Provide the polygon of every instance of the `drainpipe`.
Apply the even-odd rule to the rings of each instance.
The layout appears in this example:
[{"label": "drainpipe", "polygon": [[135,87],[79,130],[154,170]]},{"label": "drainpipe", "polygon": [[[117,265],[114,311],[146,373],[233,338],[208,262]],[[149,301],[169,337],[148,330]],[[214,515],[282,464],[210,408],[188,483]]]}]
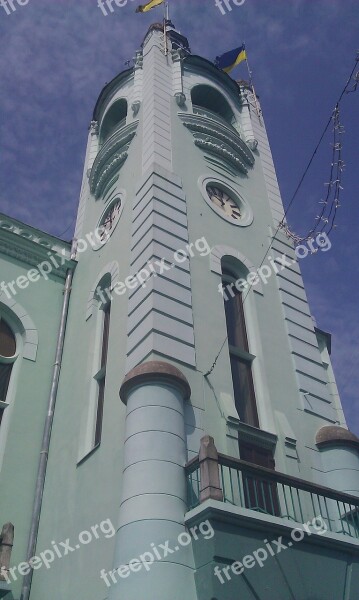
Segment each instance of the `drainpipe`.
[{"label": "drainpipe", "polygon": [[[44,428],[42,444],[40,455],[31,522],[27,553],[27,562],[35,555],[44,488],[51,434],[54,416],[63,351],[66,326],[73,274],[73,270],[69,269],[66,276],[63,303],[55,359],[50,395],[49,397],[47,414]],[[24,576],[21,595],[21,600],[29,600],[33,573],[33,568],[28,574]],[[72,254],[71,258],[74,258]]]}]

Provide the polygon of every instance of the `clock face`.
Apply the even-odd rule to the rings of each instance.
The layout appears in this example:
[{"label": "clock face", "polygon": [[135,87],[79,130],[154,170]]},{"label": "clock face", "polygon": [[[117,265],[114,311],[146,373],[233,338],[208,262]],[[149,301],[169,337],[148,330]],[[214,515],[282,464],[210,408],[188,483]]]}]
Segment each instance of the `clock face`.
[{"label": "clock face", "polygon": [[238,221],[241,219],[241,212],[239,206],[227,192],[215,186],[211,185],[212,186],[207,186],[207,192],[210,199],[213,204],[224,212],[226,216]]},{"label": "clock face", "polygon": [[121,212],[122,202],[119,198],[115,203],[113,203],[105,214],[103,218],[101,223],[102,231],[100,237],[103,242],[107,240],[110,236],[119,219]]}]

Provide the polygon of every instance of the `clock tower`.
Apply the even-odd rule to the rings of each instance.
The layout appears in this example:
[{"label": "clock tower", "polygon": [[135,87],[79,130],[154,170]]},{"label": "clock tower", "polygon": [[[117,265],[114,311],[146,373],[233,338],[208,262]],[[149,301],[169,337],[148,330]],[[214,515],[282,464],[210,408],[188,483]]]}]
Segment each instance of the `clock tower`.
[{"label": "clock tower", "polygon": [[[72,284],[62,362],[36,549],[39,553],[55,540],[71,538],[109,519],[114,526],[113,535],[99,535],[51,565],[33,572],[30,599],[39,600],[69,598],[93,600],[225,600],[234,598],[272,600],[323,598],[354,600],[359,578],[358,549],[359,441],[347,428],[330,362],[330,335],[315,327],[307,302],[297,252],[278,227],[284,212],[265,126],[252,91],[245,82],[236,82],[206,59],[191,53],[187,39],[172,27],[150,26],[132,67],[116,76],[100,93],[90,125],[74,242],[77,263]],[[322,234],[311,242],[319,252],[328,250],[331,242]],[[277,557],[269,543],[280,538],[287,548]],[[97,243],[84,248],[84,240],[97,235]],[[293,528],[303,533],[301,540],[291,537]]]}]

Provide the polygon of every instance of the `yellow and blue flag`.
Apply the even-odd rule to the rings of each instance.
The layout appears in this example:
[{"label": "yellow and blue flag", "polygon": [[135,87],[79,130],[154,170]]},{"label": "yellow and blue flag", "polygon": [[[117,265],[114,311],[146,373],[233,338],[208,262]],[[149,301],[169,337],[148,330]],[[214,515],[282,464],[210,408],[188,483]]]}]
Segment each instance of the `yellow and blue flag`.
[{"label": "yellow and blue flag", "polygon": [[242,62],[247,58],[246,54],[245,45],[243,45],[235,49],[225,53],[222,55],[216,58],[216,66],[224,71],[228,73],[236,66]]},{"label": "yellow and blue flag", "polygon": [[164,0],[150,0],[149,2],[143,5],[141,5],[137,8],[135,12],[138,13],[143,13],[148,11],[162,4],[163,4]]}]

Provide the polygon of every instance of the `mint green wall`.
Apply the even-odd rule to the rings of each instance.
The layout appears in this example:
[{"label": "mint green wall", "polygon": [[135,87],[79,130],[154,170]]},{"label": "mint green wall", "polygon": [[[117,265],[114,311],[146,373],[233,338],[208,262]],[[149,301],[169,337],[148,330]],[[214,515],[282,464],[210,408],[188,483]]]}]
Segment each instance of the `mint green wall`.
[{"label": "mint green wall", "polygon": [[[15,540],[11,562],[12,567],[27,559],[26,553],[39,456],[51,382],[62,303],[64,282],[63,277],[50,277],[48,281],[41,279],[37,282],[31,283],[27,289],[18,291],[13,300],[9,300],[4,293],[0,296],[0,315],[5,318],[18,334],[18,346],[20,353],[14,365],[8,398],[10,404],[5,410],[0,433],[0,486],[1,490],[0,513],[0,526],[6,522],[12,522],[15,527]],[[40,246],[36,240],[40,237],[49,243],[49,247],[55,249],[65,248],[69,256],[69,246],[41,232],[6,217],[6,222],[14,228],[11,233],[0,228],[0,266],[1,280],[9,282],[26,273],[37,264],[47,258],[46,253],[49,249]],[[19,599],[22,577],[18,575],[18,579],[11,587],[15,599]],[[25,240],[17,234],[19,226],[33,237],[32,241]],[[37,353],[35,344],[28,354],[25,348],[27,338],[33,342],[38,341]],[[20,260],[24,254],[30,262]],[[16,254],[21,258],[17,259],[8,254]],[[23,326],[33,328],[25,332]],[[24,358],[26,353],[30,358]]]}]

